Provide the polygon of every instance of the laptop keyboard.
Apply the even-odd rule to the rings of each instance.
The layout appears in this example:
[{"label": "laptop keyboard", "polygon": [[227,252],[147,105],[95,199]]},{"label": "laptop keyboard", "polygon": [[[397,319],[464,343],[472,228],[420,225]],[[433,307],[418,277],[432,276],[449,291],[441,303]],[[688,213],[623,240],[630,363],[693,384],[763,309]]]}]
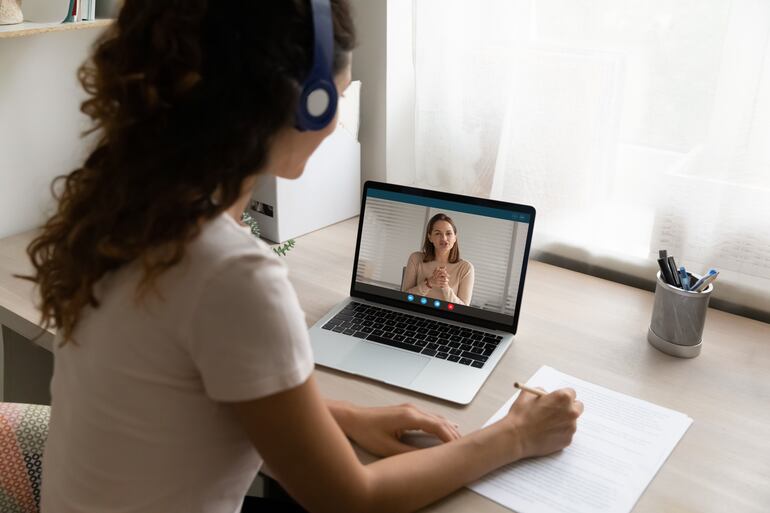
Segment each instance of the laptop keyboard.
[{"label": "laptop keyboard", "polygon": [[472,367],[482,368],[503,337],[472,329],[361,303],[351,302],[322,327],[327,330],[410,351]]}]

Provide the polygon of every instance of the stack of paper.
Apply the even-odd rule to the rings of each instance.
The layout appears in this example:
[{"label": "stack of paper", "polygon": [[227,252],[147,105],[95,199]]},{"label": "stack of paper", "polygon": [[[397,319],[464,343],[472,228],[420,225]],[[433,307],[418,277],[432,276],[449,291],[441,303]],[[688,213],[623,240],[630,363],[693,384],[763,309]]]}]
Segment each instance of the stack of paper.
[{"label": "stack of paper", "polygon": [[[578,397],[585,405],[584,414],[578,419],[578,429],[570,446],[559,452],[545,457],[523,460],[501,468],[469,487],[476,492],[520,513],[610,513],[629,512],[691,424],[692,419],[681,413],[618,393],[559,372],[549,367],[541,367],[526,384],[550,391],[566,387],[575,389]],[[516,393],[485,425],[495,422],[505,416],[517,395]]]}]

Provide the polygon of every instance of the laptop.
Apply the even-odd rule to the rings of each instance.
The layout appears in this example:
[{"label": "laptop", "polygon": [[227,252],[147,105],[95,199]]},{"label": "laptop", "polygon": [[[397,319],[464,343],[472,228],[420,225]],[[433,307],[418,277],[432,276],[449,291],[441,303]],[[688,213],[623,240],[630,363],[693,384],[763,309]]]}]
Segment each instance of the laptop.
[{"label": "laptop", "polygon": [[511,344],[516,333],[535,218],[535,209],[530,206],[369,181],[364,186],[349,297],[339,303],[309,329],[316,364],[379,381],[460,404],[470,403]]}]

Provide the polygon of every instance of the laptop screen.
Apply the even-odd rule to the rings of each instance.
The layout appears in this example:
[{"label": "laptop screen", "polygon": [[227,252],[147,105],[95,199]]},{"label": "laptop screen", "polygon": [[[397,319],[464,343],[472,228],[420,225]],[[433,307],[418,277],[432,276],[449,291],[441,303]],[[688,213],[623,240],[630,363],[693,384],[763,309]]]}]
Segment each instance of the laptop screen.
[{"label": "laptop screen", "polygon": [[533,207],[391,185],[366,182],[351,295],[369,297],[390,304],[438,316],[505,330],[515,333],[535,214]]}]

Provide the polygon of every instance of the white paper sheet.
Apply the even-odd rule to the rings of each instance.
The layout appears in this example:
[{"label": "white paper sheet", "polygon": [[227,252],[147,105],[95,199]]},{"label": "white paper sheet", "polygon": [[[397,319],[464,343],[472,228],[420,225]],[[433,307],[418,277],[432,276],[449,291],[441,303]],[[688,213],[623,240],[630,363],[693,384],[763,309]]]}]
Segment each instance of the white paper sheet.
[{"label": "white paper sheet", "polygon": [[[504,467],[469,486],[473,490],[506,507],[521,513],[621,513],[630,511],[693,421],[686,415],[584,381],[544,366],[537,371],[526,384],[551,391],[568,386],[576,390],[578,399],[584,403],[585,409],[578,421],[578,428],[571,445],[558,453],[544,457],[523,460]],[[514,394],[485,425],[499,420],[507,413],[518,394]]]}]

